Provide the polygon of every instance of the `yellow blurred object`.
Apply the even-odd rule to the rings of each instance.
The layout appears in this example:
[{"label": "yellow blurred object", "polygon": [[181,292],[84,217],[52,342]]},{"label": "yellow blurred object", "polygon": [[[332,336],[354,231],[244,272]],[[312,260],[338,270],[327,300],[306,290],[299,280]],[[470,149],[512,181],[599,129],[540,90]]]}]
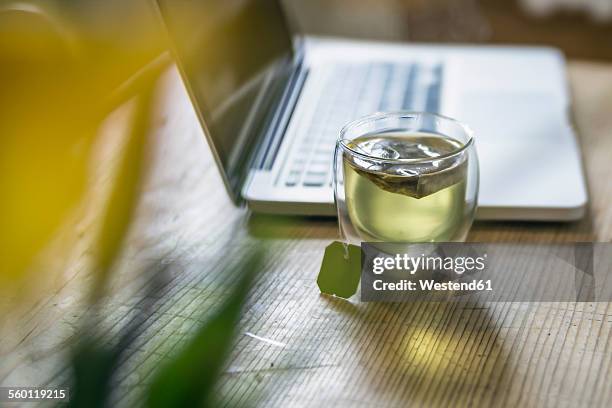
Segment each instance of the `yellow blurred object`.
[{"label": "yellow blurred object", "polygon": [[151,56],[151,51],[162,47],[159,43],[151,45],[144,38],[139,41],[147,44],[148,50],[133,49],[133,54],[123,53],[120,58],[114,58],[111,50],[117,48],[114,43],[77,31],[55,10],[46,10],[32,3],[18,2],[0,5],[0,128],[0,286],[5,290],[28,284],[26,272],[34,259],[47,244],[83,195],[88,177],[88,162],[95,137],[101,121],[116,107],[111,103],[122,103],[124,99],[116,98],[116,88],[129,77],[129,73],[142,66]]},{"label": "yellow blurred object", "polygon": [[2,280],[17,280],[81,194],[85,179],[86,151],[95,129],[92,113],[87,105],[86,89],[76,85],[79,79],[78,61],[70,38],[44,11],[32,6],[16,4],[0,9],[0,136],[0,189],[2,196],[0,203],[0,271]]}]

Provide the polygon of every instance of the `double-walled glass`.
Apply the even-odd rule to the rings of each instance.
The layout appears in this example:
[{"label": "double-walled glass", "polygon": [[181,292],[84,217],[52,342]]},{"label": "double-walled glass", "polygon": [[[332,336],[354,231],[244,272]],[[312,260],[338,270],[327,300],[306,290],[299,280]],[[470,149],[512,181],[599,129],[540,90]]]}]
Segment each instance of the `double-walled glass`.
[{"label": "double-walled glass", "polygon": [[341,234],[348,243],[373,242],[447,242],[464,240],[472,223],[477,203],[479,176],[478,161],[472,133],[465,125],[453,119],[430,113],[393,112],[373,114],[350,123],[341,130],[337,143],[334,160],[334,190]]}]

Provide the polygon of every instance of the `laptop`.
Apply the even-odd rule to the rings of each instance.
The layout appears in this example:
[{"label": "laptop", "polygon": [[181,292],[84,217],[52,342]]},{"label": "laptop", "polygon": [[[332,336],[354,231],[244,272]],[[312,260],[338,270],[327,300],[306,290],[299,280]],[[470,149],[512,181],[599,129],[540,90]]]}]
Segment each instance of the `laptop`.
[{"label": "laptop", "polygon": [[544,47],[437,45],[389,43],[298,36],[292,33],[281,5],[272,0],[156,0],[157,9],[167,29],[179,69],[228,191],[236,203],[245,202],[255,212],[310,215],[335,215],[332,181],[332,162],[335,143],[341,128],[351,120],[379,111],[426,111],[446,115],[468,124],[473,129],[480,165],[480,188],[477,219],[510,220],[568,221],[581,218],[585,212],[587,196],[579,149],[570,119],[570,98],[566,78],[564,57],[558,50]]}]

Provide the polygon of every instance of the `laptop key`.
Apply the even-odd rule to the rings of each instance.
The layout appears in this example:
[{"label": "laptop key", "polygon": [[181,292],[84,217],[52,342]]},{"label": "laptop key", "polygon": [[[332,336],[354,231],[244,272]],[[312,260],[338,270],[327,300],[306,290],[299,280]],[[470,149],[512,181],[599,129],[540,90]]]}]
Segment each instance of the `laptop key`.
[{"label": "laptop key", "polygon": [[327,180],[327,172],[307,172],[305,176],[303,181],[303,185],[307,187],[320,187],[324,185]]},{"label": "laptop key", "polygon": [[285,184],[288,187],[292,187],[297,185],[299,181],[299,175],[295,176],[292,175],[288,175],[290,176],[286,179]]},{"label": "laptop key", "polygon": [[311,163],[308,169],[308,173],[313,173],[317,174],[322,173],[327,174],[328,171],[330,166],[329,165],[329,161],[328,163],[324,163],[318,164]]},{"label": "laptop key", "polygon": [[426,111],[428,112],[437,113],[439,110],[441,87],[442,73],[442,66],[437,66],[432,73],[434,78],[432,82],[429,86],[427,91],[426,102]]},{"label": "laptop key", "polygon": [[405,88],[404,98],[402,104],[402,109],[407,110],[414,109],[414,104],[413,106],[414,100],[415,88],[417,79],[418,71],[421,68],[415,64],[411,66]]}]

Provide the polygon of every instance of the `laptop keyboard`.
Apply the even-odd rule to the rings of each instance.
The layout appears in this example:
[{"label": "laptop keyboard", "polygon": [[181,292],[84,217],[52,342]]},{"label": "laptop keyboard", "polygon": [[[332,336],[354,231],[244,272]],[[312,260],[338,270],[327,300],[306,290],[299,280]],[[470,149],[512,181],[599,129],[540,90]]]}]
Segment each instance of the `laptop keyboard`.
[{"label": "laptop keyboard", "polygon": [[296,142],[284,172],[283,182],[286,187],[302,186],[307,187],[321,187],[325,185],[331,185],[333,158],[336,140],[341,129],[347,122],[377,111],[393,111],[402,110],[438,112],[443,68],[442,64],[428,65],[419,64],[371,63],[367,64],[334,65],[326,82],[326,92],[322,93],[309,126]]}]

